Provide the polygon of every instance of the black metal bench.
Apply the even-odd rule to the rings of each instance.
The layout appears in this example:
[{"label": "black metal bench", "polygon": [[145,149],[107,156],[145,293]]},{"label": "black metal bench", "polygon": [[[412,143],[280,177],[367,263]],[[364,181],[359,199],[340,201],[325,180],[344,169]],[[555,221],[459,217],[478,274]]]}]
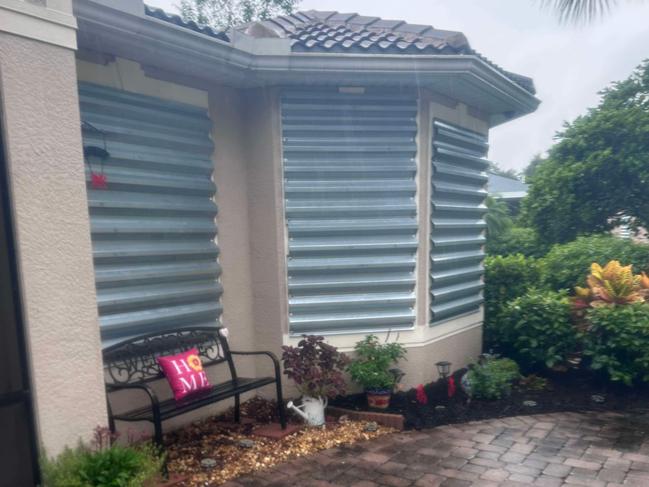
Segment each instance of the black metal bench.
[{"label": "black metal bench", "polygon": [[[162,447],[163,442],[162,421],[232,397],[235,401],[234,418],[236,422],[240,422],[240,394],[271,384],[276,384],[278,414],[282,428],[286,428],[286,418],[283,403],[281,377],[279,362],[273,353],[265,351],[230,351],[226,338],[222,336],[220,328],[211,327],[175,330],[171,332],[154,333],[136,337],[111,346],[104,350],[103,355],[107,393],[132,389],[145,392],[151,405],[113,414],[109,397],[108,400],[109,427],[114,433],[116,420],[132,422],[141,421],[153,422],[155,430],[155,442]],[[189,396],[178,402],[173,398],[161,400],[149,384],[165,378],[155,358],[162,355],[173,355],[187,350],[193,347],[197,348],[204,367],[227,363],[231,380],[215,384],[210,390]],[[244,378],[238,376],[233,359],[234,355],[265,355],[271,359],[274,367],[274,377]]]}]

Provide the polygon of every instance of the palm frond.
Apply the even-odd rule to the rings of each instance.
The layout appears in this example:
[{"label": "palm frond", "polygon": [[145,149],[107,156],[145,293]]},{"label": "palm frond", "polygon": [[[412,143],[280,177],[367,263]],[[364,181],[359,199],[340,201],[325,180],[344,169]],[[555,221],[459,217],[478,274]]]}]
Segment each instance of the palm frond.
[{"label": "palm frond", "polygon": [[590,22],[600,17],[608,12],[613,7],[617,5],[618,0],[541,0],[542,6],[555,12],[560,21],[566,23],[570,22],[577,23],[585,23]]}]

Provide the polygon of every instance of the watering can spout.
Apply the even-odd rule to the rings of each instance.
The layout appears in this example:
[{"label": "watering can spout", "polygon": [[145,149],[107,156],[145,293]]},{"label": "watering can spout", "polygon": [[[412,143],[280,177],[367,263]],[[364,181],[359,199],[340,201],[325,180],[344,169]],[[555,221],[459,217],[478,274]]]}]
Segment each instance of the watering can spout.
[{"label": "watering can spout", "polygon": [[301,400],[302,404],[299,406],[294,405],[292,401],[287,402],[287,408],[291,409],[301,416],[310,426],[323,426],[325,423],[325,409],[327,405],[327,400],[326,398],[303,396]]},{"label": "watering can spout", "polygon": [[288,408],[293,410],[301,416],[304,418],[302,419],[308,420],[308,416],[304,413],[300,407],[293,405],[295,404],[291,401],[290,400],[287,404],[287,408]]}]

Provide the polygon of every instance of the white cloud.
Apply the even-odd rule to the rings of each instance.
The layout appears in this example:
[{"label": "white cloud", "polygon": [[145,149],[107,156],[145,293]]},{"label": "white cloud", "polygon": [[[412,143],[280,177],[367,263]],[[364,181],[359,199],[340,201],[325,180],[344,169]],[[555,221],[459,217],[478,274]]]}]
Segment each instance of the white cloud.
[{"label": "white cloud", "polygon": [[[302,0],[301,9],[335,10],[405,20],[412,23],[431,24],[437,28],[462,31],[469,39],[473,47],[506,69],[533,77],[542,103],[537,112],[492,130],[490,158],[498,162],[505,168],[523,168],[535,154],[546,150],[551,146],[554,133],[561,128],[564,121],[573,119],[588,108],[597,104],[597,93],[612,81],[626,78],[635,66],[649,55],[649,1],[624,1],[608,16],[587,26],[560,25],[551,13],[540,10],[538,0],[371,0]],[[173,11],[177,0],[147,0],[147,3]]]}]

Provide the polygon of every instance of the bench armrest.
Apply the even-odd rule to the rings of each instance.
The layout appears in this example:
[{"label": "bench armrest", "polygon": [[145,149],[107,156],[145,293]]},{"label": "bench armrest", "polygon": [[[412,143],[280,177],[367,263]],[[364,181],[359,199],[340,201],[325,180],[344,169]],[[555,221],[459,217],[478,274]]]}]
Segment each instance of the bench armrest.
[{"label": "bench armrest", "polygon": [[234,351],[230,350],[231,355],[264,355],[268,357],[272,360],[274,367],[276,379],[277,377],[278,381],[281,375],[279,361],[274,353],[267,351]]},{"label": "bench armrest", "polygon": [[159,409],[159,400],[156,393],[146,384],[107,384],[106,386],[107,392],[113,392],[123,390],[129,390],[138,389],[143,391],[147,394],[154,409]]}]

